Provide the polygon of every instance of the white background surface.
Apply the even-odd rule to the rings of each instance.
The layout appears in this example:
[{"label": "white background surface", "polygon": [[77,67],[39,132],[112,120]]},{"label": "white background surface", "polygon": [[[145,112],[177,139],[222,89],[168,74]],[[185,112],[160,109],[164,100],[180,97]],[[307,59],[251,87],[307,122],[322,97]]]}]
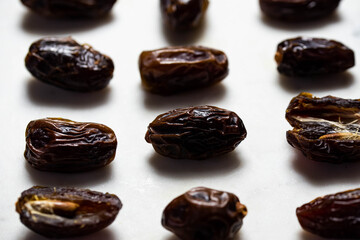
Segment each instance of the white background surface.
[{"label": "white background surface", "polygon": [[[10,1],[0,0],[1,53],[0,58],[1,79],[0,94],[0,130],[1,134],[0,151],[0,240],[44,240],[21,224],[14,205],[21,192],[35,185],[58,186],[73,186],[114,193],[120,197],[124,205],[115,222],[104,231],[78,239],[137,240],[177,240],[174,235],[161,227],[160,220],[163,209],[172,199],[193,187],[204,186],[235,193],[248,208],[249,213],[236,240],[261,240],[265,239],[292,240],[318,240],[316,236],[306,233],[300,228],[295,215],[295,209],[302,204],[322,195],[359,187],[360,179],[360,163],[333,165],[308,161],[287,143],[285,133],[290,127],[284,117],[286,108],[290,100],[301,91],[308,91],[318,96],[332,95],[345,98],[360,98],[360,73],[358,65],[345,73],[326,79],[322,82],[285,79],[277,73],[274,58],[276,46],[282,40],[302,35],[307,36],[331,38],[342,41],[360,55],[360,0],[343,0],[335,15],[324,20],[303,25],[280,24],[263,18],[256,0],[211,0],[204,25],[196,32],[185,37],[173,36],[162,29],[158,0],[119,0],[115,6],[110,17],[99,21],[70,21],[48,20],[29,13],[17,0]],[[24,132],[29,121],[45,117],[63,117],[78,121],[88,121],[106,124],[114,130],[118,139],[117,155],[113,163],[104,169],[78,174],[61,174],[41,172],[30,168],[25,162],[23,155],[25,144]],[[147,126],[158,114],[175,108],[202,104],[209,104],[235,111],[243,120],[249,135],[234,152],[214,160],[202,161],[171,160],[158,155],[144,139]],[[24,58],[31,43],[44,36],[65,36],[72,35],[80,43],[89,43],[96,49],[111,56],[115,63],[115,75],[108,88],[102,91],[88,94],[68,92],[42,83],[33,79],[24,66]],[[199,91],[168,97],[162,97],[145,93],[141,87],[137,64],[140,51],[181,44],[196,44],[220,49],[228,53],[230,74],[221,84]]]}]

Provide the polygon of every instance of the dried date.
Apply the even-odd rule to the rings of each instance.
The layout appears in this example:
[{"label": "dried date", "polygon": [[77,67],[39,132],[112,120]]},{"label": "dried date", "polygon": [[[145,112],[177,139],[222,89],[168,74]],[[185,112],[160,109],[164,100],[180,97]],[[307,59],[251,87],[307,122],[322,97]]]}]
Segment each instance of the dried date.
[{"label": "dried date", "polygon": [[241,204],[237,196],[231,193],[216,190],[203,187],[198,187],[192,189],[170,202],[163,212],[162,221],[162,225],[167,229],[175,234],[182,240],[223,240],[232,239],[242,226],[243,222],[243,218],[247,215],[247,209],[245,205]]},{"label": "dried date", "polygon": [[95,123],[87,123],[75,122],[70,120],[58,118],[46,118],[32,121],[28,125],[26,131],[26,149],[24,154],[25,158],[31,166],[39,170],[45,171],[64,172],[78,172],[91,170],[105,166],[112,162],[115,156],[116,151],[117,141],[115,134],[112,129],[104,125]]},{"label": "dried date", "polygon": [[174,94],[179,92],[186,91],[209,86],[219,82],[225,78],[228,74],[228,60],[226,55],[222,51],[198,46],[192,46],[190,47],[171,47],[159,49],[151,51],[146,51],[142,52],[139,58],[139,68],[143,87],[147,90],[155,94],[166,95]]},{"label": "dried date", "polygon": [[179,159],[194,159],[199,160],[218,156],[233,151],[240,142],[245,138],[247,133],[242,121],[236,113],[227,110],[212,106],[198,106],[188,108],[176,109],[160,115],[149,125],[145,138],[147,142],[152,144],[156,152],[167,157]]},{"label": "dried date", "polygon": [[353,67],[355,64],[354,52],[350,49],[341,43],[336,41],[318,38],[307,38],[297,37],[299,38],[289,39],[278,44],[277,51],[275,57],[275,59],[278,65],[277,70],[278,68],[279,73],[289,76],[308,76],[329,74],[342,72],[349,68]]},{"label": "dried date", "polygon": [[304,77],[308,76],[329,74],[342,72],[349,68],[353,67],[355,64],[355,57],[353,51],[341,43],[333,40],[329,40],[321,38],[307,38],[297,37],[299,38],[288,39],[280,43],[277,48],[275,59],[278,65],[277,70],[278,68],[279,73],[289,76],[297,76]]},{"label": "dried date", "polygon": [[114,66],[113,61],[107,56],[95,50],[90,46],[85,44],[81,45],[70,37],[65,38],[44,38],[37,41],[32,44],[25,59],[25,65],[29,72],[36,78],[41,81],[55,86],[61,88],[74,91],[88,92],[102,89],[106,87],[113,76]]},{"label": "dried date", "polygon": [[60,238],[80,236],[85,235],[99,231],[112,223],[115,219],[122,206],[120,199],[115,195],[107,193],[103,193],[84,189],[60,187],[61,188],[51,187],[43,187],[35,186],[23,192],[22,193],[16,204],[16,210],[20,215],[21,222],[30,229],[41,235],[52,238]]},{"label": "dried date", "polygon": [[343,99],[331,96],[320,98],[313,97],[311,93],[302,93],[292,99],[286,111],[286,118],[290,124],[294,127],[293,130],[287,131],[287,140],[291,146],[301,151],[308,158],[315,161],[338,163],[359,161],[360,157],[360,100]]},{"label": "dried date", "polygon": [[283,21],[292,22],[307,21],[322,18],[331,15],[335,11],[341,1],[339,0],[280,0],[259,0],[261,11],[267,16],[271,18]]},{"label": "dried date", "polygon": [[23,4],[34,12],[38,14],[46,17],[63,18],[95,18],[102,17],[108,14],[112,8],[116,1],[116,0],[60,0],[20,0]]},{"label": "dried date", "polygon": [[208,0],[190,0],[186,1],[178,0],[161,0],[160,2],[162,15],[165,25],[175,30],[186,30],[194,28],[198,26],[204,17],[208,6],[209,2]]},{"label": "dried date", "polygon": [[360,189],[351,190],[316,198],[316,199],[296,209],[296,213],[298,220],[303,229],[317,235],[327,238],[356,239],[360,238]]}]

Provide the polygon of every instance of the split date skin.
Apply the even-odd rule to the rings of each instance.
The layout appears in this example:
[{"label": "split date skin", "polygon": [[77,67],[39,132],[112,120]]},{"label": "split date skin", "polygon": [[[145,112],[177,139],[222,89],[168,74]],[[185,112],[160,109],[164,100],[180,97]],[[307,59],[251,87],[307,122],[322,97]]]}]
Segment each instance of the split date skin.
[{"label": "split date skin", "polygon": [[331,15],[337,8],[341,0],[277,0],[259,0],[260,7],[262,11],[267,17],[281,21],[286,22],[304,22],[311,21],[319,19],[324,18]]},{"label": "split date skin", "polygon": [[278,66],[277,69],[279,73],[291,77],[307,77],[331,74],[341,73],[355,65],[355,55],[353,51],[342,43],[332,40],[320,38],[312,38],[296,37],[298,38],[288,39],[278,44],[277,51],[275,57]]},{"label": "split date skin", "polygon": [[179,31],[190,30],[195,28],[199,26],[204,17],[209,4],[209,0],[189,0],[185,1],[181,0],[160,0],[161,11],[163,20],[165,26],[175,31]]},{"label": "split date skin", "polygon": [[170,95],[178,93],[206,87],[213,85],[223,80],[228,74],[228,59],[225,53],[219,50],[198,46],[177,46],[142,52],[139,58],[139,69],[143,87],[149,92],[161,95]]},{"label": "split date skin", "polygon": [[35,42],[30,46],[29,51],[25,59],[25,65],[29,72],[37,79],[45,83],[67,90],[82,92],[89,92],[101,90],[108,85],[113,76],[114,68],[114,64],[111,58],[95,50],[88,44],[81,45],[70,37],[62,38],[57,38],[51,37],[41,39]]},{"label": "split date skin", "polygon": [[176,109],[165,113],[158,116],[153,122],[149,124],[145,139],[147,142],[152,144],[155,151],[164,156],[176,159],[185,159],[202,160],[222,155],[233,151],[247,135],[245,127],[242,121],[238,115],[231,111],[212,106],[198,106],[186,108]]},{"label": "split date skin", "polygon": [[338,239],[360,239],[360,189],[355,189],[324,196],[316,199],[297,208],[296,213],[298,220],[304,230],[325,238]]},{"label": "split date skin", "polygon": [[120,200],[115,194],[103,193],[85,189],[62,187],[45,187],[35,186],[23,192],[22,193],[16,204],[16,211],[19,213],[21,222],[27,227],[40,235],[50,238],[66,238],[87,235],[101,230],[105,228],[113,222],[118,214],[123,205]]},{"label": "split date skin", "polygon": [[292,99],[286,111],[286,120],[293,126],[293,130],[287,131],[286,135],[288,143],[295,148],[301,151],[308,159],[321,162],[337,163],[352,162],[359,161],[360,157],[360,99],[345,99],[329,96],[318,98],[309,93],[302,93]]},{"label": "split date skin", "polygon": [[163,227],[172,232],[183,240],[224,240],[233,239],[242,226],[243,224],[243,219],[247,214],[247,209],[245,205],[241,204],[237,196],[232,193],[217,190],[204,187],[198,187],[190,190],[170,202],[163,212],[162,219],[162,223]]},{"label": "split date skin", "polygon": [[60,0],[21,0],[21,2],[33,12],[42,16],[50,18],[91,18],[91,19],[104,17],[104,16],[108,15],[116,1],[116,0]]},{"label": "split date skin", "polygon": [[26,131],[26,147],[24,155],[28,163],[34,168],[42,171],[59,172],[82,172],[97,169],[105,166],[111,163],[115,157],[117,142],[116,136],[112,129],[102,124],[77,122],[66,119],[58,118],[46,118],[32,121],[28,125]]}]

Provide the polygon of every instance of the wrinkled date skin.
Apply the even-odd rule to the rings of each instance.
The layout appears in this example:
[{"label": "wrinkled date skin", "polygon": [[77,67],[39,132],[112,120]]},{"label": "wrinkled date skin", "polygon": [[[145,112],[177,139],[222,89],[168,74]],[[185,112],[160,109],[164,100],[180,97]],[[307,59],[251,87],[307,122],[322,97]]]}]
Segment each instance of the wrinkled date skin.
[{"label": "wrinkled date skin", "polygon": [[341,0],[259,0],[261,10],[268,17],[282,21],[291,22],[302,22],[322,18],[331,15],[335,11],[339,4]]},{"label": "wrinkled date skin", "polygon": [[208,6],[209,2],[208,0],[189,0],[185,1],[181,0],[160,0],[161,9],[163,20],[166,26],[174,30],[187,30],[192,29],[198,26],[204,17]]},{"label": "wrinkled date skin", "polygon": [[296,214],[302,228],[312,233],[326,238],[347,239],[360,239],[360,189],[356,189],[320,197],[296,209]]},{"label": "wrinkled date skin", "polygon": [[242,226],[243,222],[243,218],[247,215],[247,209],[245,205],[241,204],[237,196],[231,193],[216,190],[203,187],[198,187],[192,189],[170,202],[163,212],[162,221],[162,225],[168,230],[174,233],[182,240],[223,240],[232,239]]},{"label": "wrinkled date skin", "polygon": [[38,14],[46,17],[61,18],[95,18],[102,17],[108,14],[112,8],[116,1],[117,0],[54,0],[20,0],[23,4],[34,12]]},{"label": "wrinkled date skin", "polygon": [[149,125],[145,138],[147,142],[152,144],[156,152],[164,156],[177,159],[193,159],[198,160],[205,159],[221,155],[233,151],[238,144],[245,138],[247,133],[242,121],[236,113],[227,110],[212,106],[199,106],[187,108],[176,109],[160,115]]},{"label": "wrinkled date skin", "polygon": [[198,46],[192,46],[188,47],[171,47],[150,51],[146,51],[142,52],[139,58],[139,66],[143,87],[147,90],[153,93],[163,95],[169,95],[184,91],[192,90],[197,88],[201,88],[209,86],[219,82],[225,78],[228,74],[228,60],[226,55],[222,51]]},{"label": "wrinkled date skin", "polygon": [[52,187],[43,187],[35,186],[23,192],[22,193],[16,204],[16,210],[20,215],[21,222],[30,229],[39,234],[51,238],[64,238],[85,235],[99,231],[112,223],[115,219],[122,206],[120,199],[116,195],[88,190],[89,189],[68,188],[62,187],[58,188]]},{"label": "wrinkled date skin", "polygon": [[359,161],[360,157],[360,100],[343,99],[331,96],[320,98],[313,97],[311,93],[302,93],[292,99],[286,111],[286,119],[295,128],[287,132],[287,140],[291,146],[302,151],[305,156],[311,160],[324,162],[337,163]]},{"label": "wrinkled date skin", "polygon": [[289,76],[297,76],[304,77],[308,76],[330,74],[343,72],[345,70],[354,66],[355,62],[354,52],[350,49],[341,43],[336,41],[318,38],[307,38],[297,37],[299,38],[289,39],[278,44],[277,51],[275,57],[275,59],[278,65],[277,70],[278,68],[279,73]]},{"label": "wrinkled date skin", "polygon": [[87,92],[99,90],[105,88],[113,76],[114,66],[113,61],[109,57],[98,52],[88,45],[81,45],[75,41],[70,37],[65,38],[44,38],[37,41],[32,44],[25,59],[25,65],[29,72],[36,78],[41,81],[63,89],[82,92]]},{"label": "wrinkled date skin", "polygon": [[46,118],[32,121],[28,125],[26,131],[26,149],[24,155],[29,164],[36,169],[44,171],[63,172],[78,172],[91,170],[106,166],[113,161],[116,152],[117,140],[115,134],[112,129],[104,125],[95,123],[87,123],[75,122],[70,120],[58,118]]}]

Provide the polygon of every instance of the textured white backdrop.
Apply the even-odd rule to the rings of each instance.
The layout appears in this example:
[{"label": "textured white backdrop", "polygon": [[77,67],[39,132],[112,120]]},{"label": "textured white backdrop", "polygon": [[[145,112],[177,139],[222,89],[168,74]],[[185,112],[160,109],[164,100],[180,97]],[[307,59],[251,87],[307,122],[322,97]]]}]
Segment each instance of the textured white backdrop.
[{"label": "textured white backdrop", "polygon": [[[30,13],[18,0],[9,1],[1,0],[0,5],[1,52],[0,57],[1,82],[0,91],[0,130],[1,134],[0,151],[0,240],[40,240],[45,239],[33,233],[21,224],[14,205],[21,192],[34,185],[86,187],[95,190],[114,193],[120,197],[124,205],[115,222],[107,229],[93,235],[76,239],[139,240],[177,240],[171,233],[162,228],[160,222],[162,211],[168,202],[194,186],[206,186],[235,193],[248,208],[249,213],[236,240],[261,240],[266,239],[291,240],[315,240],[320,239],[301,230],[295,215],[295,208],[321,195],[359,187],[360,179],[360,164],[332,165],[308,161],[286,143],[285,133],[290,127],[284,117],[286,107],[292,97],[305,90],[318,96],[333,95],[346,98],[360,98],[360,71],[358,66],[321,84],[290,80],[279,75],[273,59],[277,44],[284,39],[299,36],[308,36],[332,38],[341,41],[360,54],[360,0],[343,0],[335,16],[317,22],[299,25],[280,24],[263,18],[256,0],[211,0],[204,25],[192,35],[178,37],[163,30],[160,17],[158,0],[118,0],[110,17],[99,21],[67,21],[47,20]],[[26,164],[23,155],[25,145],[24,132],[28,121],[45,117],[63,117],[78,121],[92,121],[106,124],[116,132],[118,140],[117,156],[110,166],[93,172],[77,174],[60,174],[40,172],[32,169]],[[175,108],[202,104],[210,104],[235,111],[243,120],[249,135],[233,153],[210,161],[184,161],[167,159],[154,153],[151,145],[145,142],[144,137],[148,125],[158,114]],[[24,67],[24,58],[31,43],[44,36],[68,36],[72,36],[81,43],[89,43],[96,49],[111,56],[115,63],[115,75],[108,88],[100,92],[86,94],[63,91],[34,80]],[[228,54],[230,65],[230,74],[221,84],[204,90],[168,97],[162,97],[145,93],[141,87],[137,64],[140,51],[181,44],[196,44],[221,49]]]}]

